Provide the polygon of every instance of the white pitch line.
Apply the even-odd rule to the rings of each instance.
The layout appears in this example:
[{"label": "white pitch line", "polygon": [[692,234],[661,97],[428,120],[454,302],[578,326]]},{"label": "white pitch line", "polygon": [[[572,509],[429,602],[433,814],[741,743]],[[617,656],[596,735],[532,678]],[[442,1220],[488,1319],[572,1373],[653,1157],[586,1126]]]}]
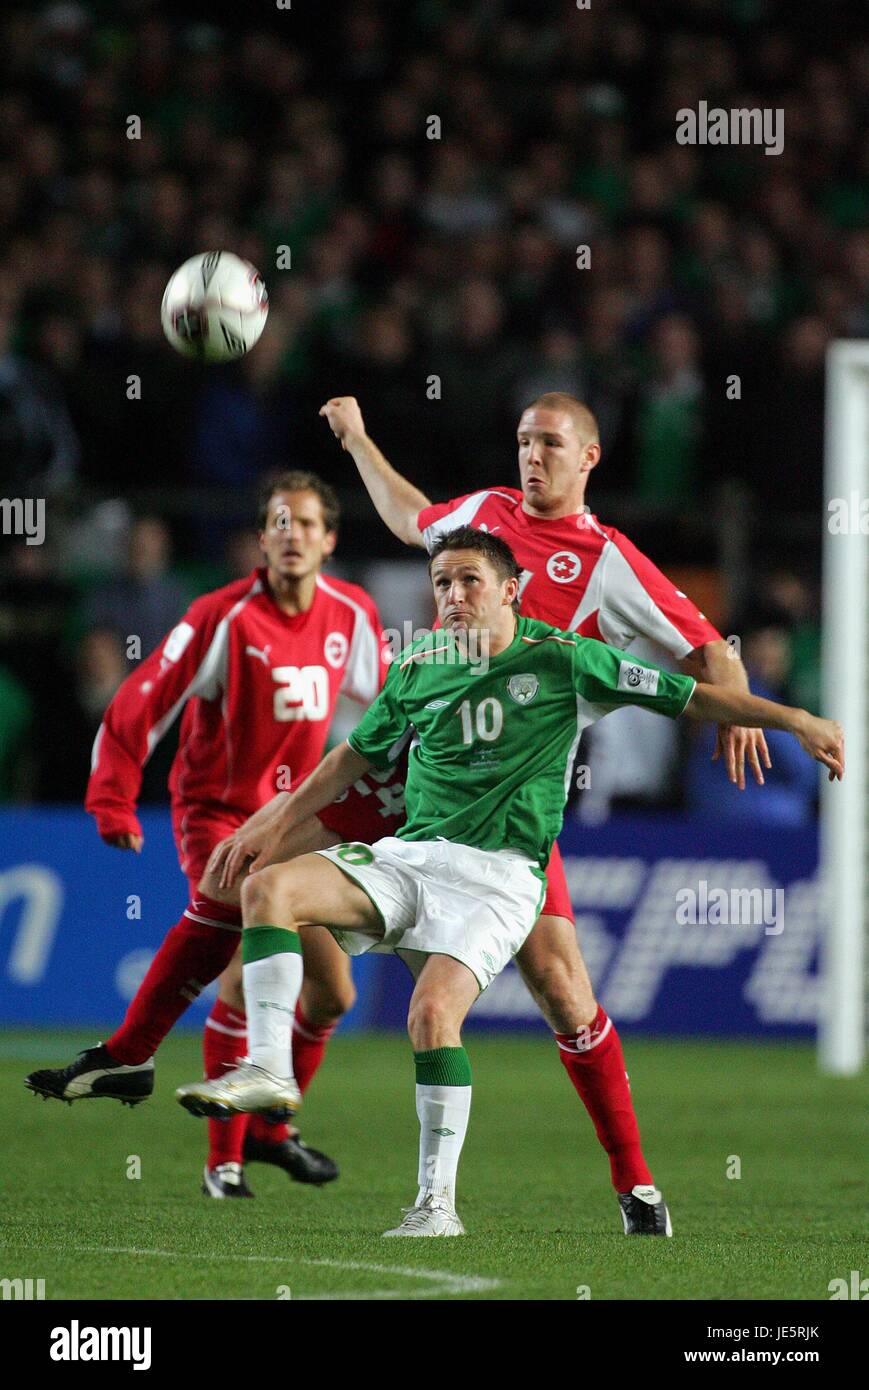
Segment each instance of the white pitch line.
[{"label": "white pitch line", "polygon": [[485,1292],[500,1287],[501,1280],[477,1276],[460,1275],[441,1270],[427,1270],[414,1267],[396,1266],[375,1263],[326,1259],[304,1260],[300,1262],[317,1266],[351,1270],[365,1270],[395,1276],[436,1281],[461,1292]]},{"label": "white pitch line", "polygon": [[[417,1291],[414,1297],[435,1297],[444,1292],[453,1294],[489,1292],[501,1286],[502,1280],[487,1277],[457,1274],[449,1271],[420,1269],[415,1267],[387,1265],[373,1262],[314,1259],[289,1255],[285,1256],[236,1255],[202,1252],[181,1252],[133,1247],[77,1247],[78,1253],[123,1254],[158,1258],[292,1264],[347,1270],[373,1272],[386,1275],[428,1281],[431,1287]],[[312,1295],[310,1299],[361,1299],[370,1298],[384,1299],[401,1296],[390,1290],[375,1290],[368,1293],[343,1293]]]},{"label": "white pitch line", "polygon": [[121,1254],[178,1259],[254,1262],[270,1262],[286,1264],[288,1257],[249,1256],[194,1252],[180,1252],[132,1247],[77,1247],[78,1253]]}]

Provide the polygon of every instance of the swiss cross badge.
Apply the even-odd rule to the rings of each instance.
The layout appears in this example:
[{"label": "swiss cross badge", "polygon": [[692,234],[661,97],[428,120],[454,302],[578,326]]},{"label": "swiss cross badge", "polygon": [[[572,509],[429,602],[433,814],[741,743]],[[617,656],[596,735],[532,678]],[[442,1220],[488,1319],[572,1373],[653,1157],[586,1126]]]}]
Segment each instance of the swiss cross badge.
[{"label": "swiss cross badge", "polygon": [[569,583],[576,579],[581,571],[581,559],[573,552],[565,550],[553,553],[547,561],[546,568],[547,575],[556,583]]},{"label": "swiss cross badge", "polygon": [[326,637],[324,645],[324,656],[329,665],[334,669],[340,668],[346,660],[349,647],[348,639],[342,632],[333,631]]}]

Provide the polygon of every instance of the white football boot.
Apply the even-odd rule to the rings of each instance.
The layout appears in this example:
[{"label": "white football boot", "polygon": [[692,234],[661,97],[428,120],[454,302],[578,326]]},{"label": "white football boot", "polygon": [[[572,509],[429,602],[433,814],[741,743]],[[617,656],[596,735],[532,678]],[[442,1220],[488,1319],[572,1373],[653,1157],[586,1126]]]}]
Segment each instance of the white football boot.
[{"label": "white football boot", "polygon": [[176,1090],[176,1100],[193,1115],[222,1119],[227,1119],[238,1113],[257,1113],[274,1120],[290,1119],[301,1105],[301,1094],[294,1079],[280,1078],[243,1058],[238,1066],[219,1078],[185,1085]]},{"label": "white football boot", "polygon": [[446,1198],[427,1194],[421,1203],[409,1208],[403,1208],[405,1215],[400,1225],[383,1233],[384,1237],[460,1236],[466,1234],[465,1229],[452,1203]]}]

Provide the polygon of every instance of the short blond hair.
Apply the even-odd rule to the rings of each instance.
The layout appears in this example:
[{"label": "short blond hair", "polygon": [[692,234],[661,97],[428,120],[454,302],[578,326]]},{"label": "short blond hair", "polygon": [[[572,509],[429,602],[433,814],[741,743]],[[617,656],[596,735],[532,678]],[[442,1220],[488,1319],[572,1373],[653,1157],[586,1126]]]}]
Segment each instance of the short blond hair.
[{"label": "short blond hair", "polygon": [[541,394],[525,407],[523,412],[533,409],[562,410],[570,415],[577,433],[585,443],[599,443],[599,431],[596,417],[587,405],[569,393],[560,391],[554,391]]}]

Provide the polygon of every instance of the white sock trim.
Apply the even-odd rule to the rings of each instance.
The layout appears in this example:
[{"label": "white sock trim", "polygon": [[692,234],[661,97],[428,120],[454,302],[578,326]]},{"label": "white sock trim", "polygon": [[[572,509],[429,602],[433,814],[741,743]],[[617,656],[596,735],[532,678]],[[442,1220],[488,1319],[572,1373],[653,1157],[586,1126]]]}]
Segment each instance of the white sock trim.
[{"label": "white sock trim", "polygon": [[563,1051],[572,1054],[585,1053],[595,1048],[606,1038],[612,1027],[612,1020],[608,1017],[605,1026],[598,1035],[585,1044],[579,1043],[579,1037],[583,1032],[588,1030],[579,1029],[574,1039],[568,1043],[564,1043],[556,1037],[557,1046]]}]

